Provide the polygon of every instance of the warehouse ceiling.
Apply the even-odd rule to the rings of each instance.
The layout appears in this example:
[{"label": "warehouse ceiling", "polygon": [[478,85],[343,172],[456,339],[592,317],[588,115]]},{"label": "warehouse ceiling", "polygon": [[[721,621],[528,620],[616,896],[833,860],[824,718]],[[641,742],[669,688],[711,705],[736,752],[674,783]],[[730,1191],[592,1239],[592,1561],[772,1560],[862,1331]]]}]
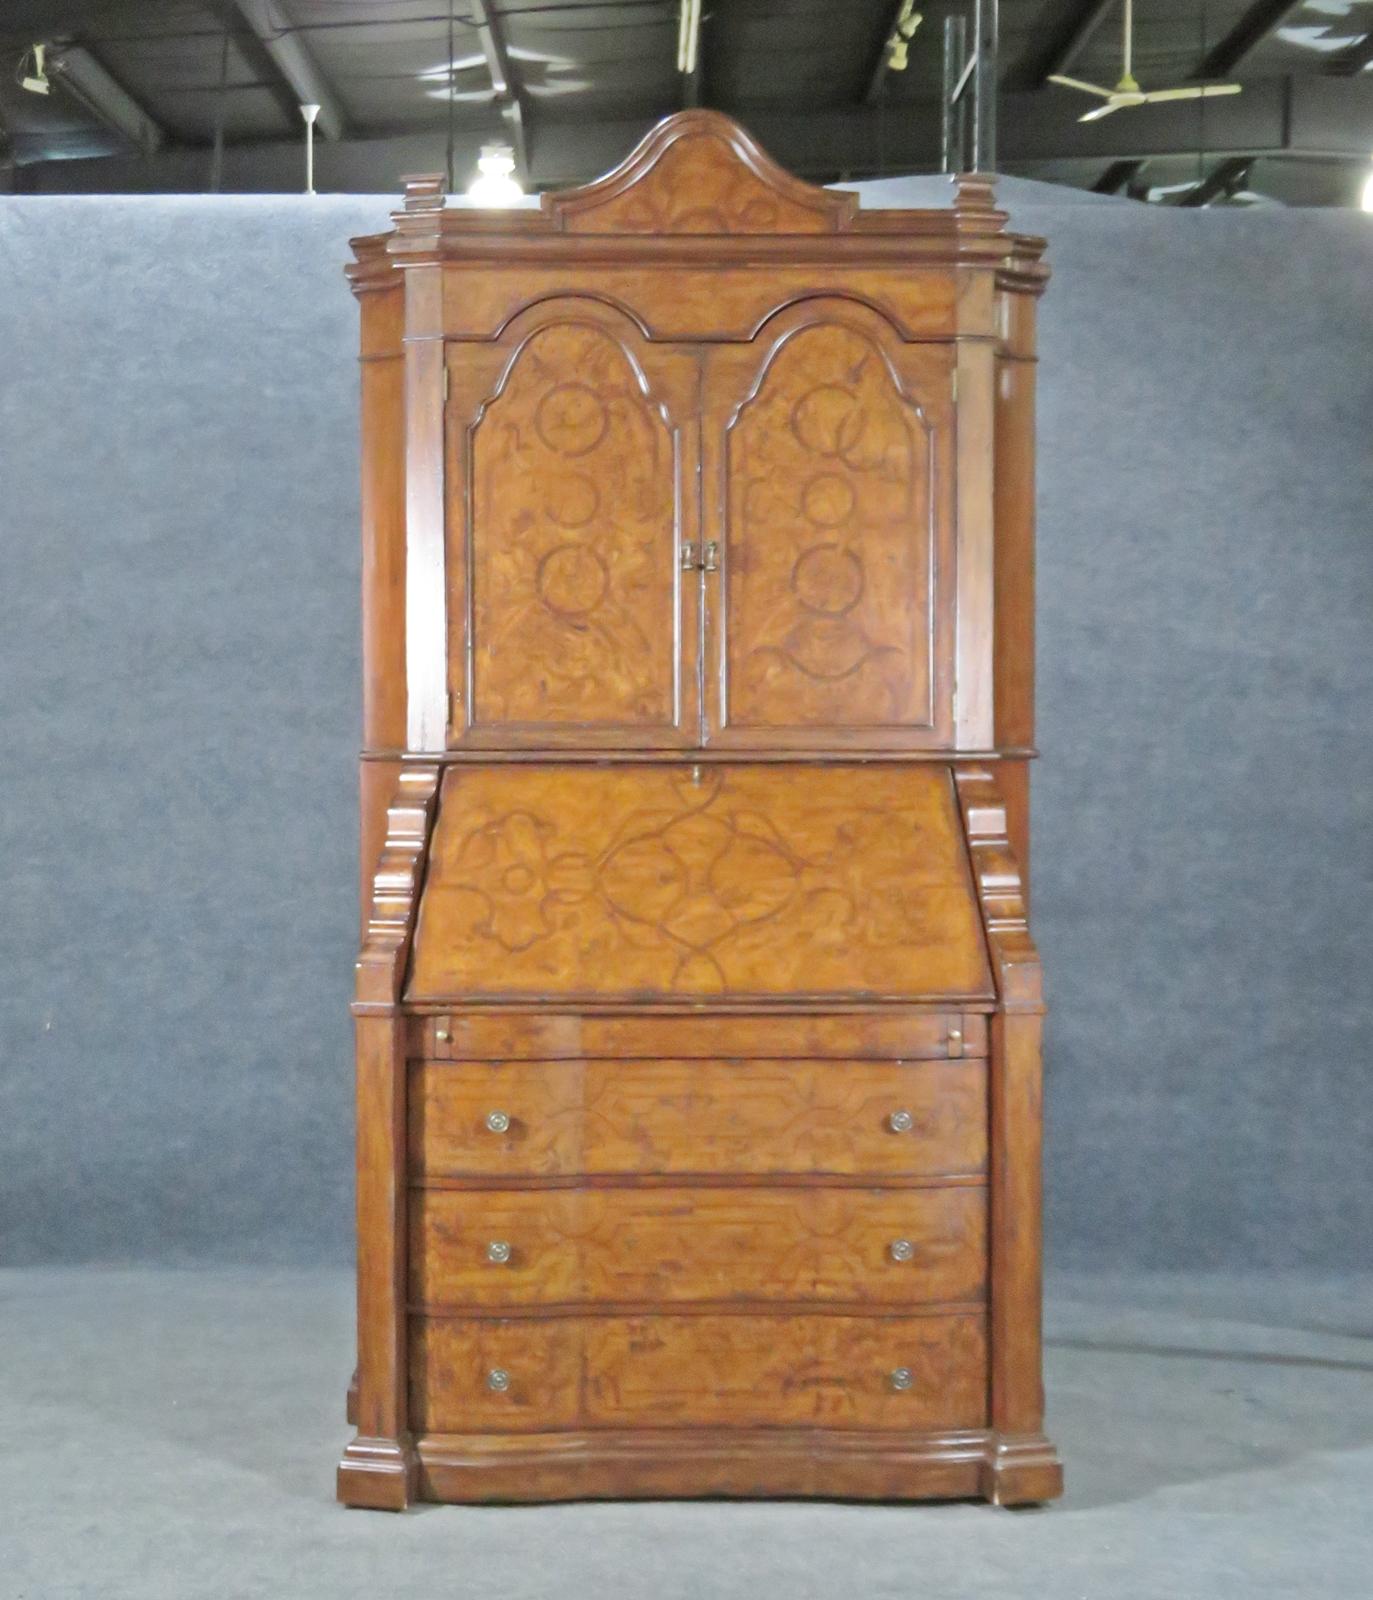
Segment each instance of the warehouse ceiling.
[{"label": "warehouse ceiling", "polygon": [[[689,103],[716,107],[739,117],[786,167],[820,182],[939,169],[945,17],[964,17],[971,36],[971,4],[919,3],[904,70],[892,70],[891,36],[913,9],[897,0],[701,0],[686,0],[223,0],[5,0],[0,6],[0,186],[25,193],[271,191],[303,186],[303,102],[318,104],[316,184],[326,190],[393,192],[403,171],[449,169],[456,188],[465,187],[484,142],[508,143],[526,189],[585,181],[616,162],[655,119]],[[1223,80],[1241,84],[1239,95],[1134,107],[1083,124],[1095,100],[1047,81],[1055,73],[1113,87],[1121,74],[1122,0],[1001,0],[996,65],[997,169],[1112,194],[1175,204],[1356,205],[1373,156],[1373,0],[1135,0],[1134,71],[1144,89]],[[695,70],[679,68],[683,31],[696,38]]]}]

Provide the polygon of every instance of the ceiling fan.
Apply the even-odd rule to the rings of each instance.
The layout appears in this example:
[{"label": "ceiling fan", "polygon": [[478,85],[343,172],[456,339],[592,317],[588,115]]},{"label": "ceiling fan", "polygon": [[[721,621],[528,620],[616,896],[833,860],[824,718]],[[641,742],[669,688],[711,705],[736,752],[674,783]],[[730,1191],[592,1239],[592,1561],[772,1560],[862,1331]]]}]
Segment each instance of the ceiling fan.
[{"label": "ceiling fan", "polygon": [[1104,104],[1093,108],[1079,118],[1080,123],[1098,120],[1118,110],[1146,104],[1207,98],[1239,93],[1242,87],[1236,83],[1202,84],[1148,91],[1142,91],[1132,72],[1133,0],[1123,0],[1123,53],[1122,76],[1114,89],[1108,89],[1073,78],[1056,74],[1049,77],[1050,82],[1102,98]]}]

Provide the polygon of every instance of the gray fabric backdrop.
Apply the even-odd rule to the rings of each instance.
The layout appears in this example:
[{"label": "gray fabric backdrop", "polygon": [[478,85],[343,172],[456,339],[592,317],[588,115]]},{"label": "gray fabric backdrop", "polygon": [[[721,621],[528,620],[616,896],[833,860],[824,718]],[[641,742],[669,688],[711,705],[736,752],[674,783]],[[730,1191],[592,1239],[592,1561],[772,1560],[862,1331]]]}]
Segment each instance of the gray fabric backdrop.
[{"label": "gray fabric backdrop", "polygon": [[[355,310],[339,272],[348,235],[384,223],[376,199],[50,199],[0,201],[1,825],[6,891],[0,941],[0,1259],[342,1260],[351,1244],[349,973],[354,943],[354,779],[358,686]],[[1183,212],[1062,196],[1008,183],[1022,225],[1049,233],[1056,276],[1043,307],[1040,512],[1042,760],[1037,769],[1036,922],[1050,977],[1048,1242],[1058,1264],[1338,1267],[1367,1259],[1373,706],[1373,219],[1342,213]],[[930,186],[886,182],[881,202],[919,201]]]}]

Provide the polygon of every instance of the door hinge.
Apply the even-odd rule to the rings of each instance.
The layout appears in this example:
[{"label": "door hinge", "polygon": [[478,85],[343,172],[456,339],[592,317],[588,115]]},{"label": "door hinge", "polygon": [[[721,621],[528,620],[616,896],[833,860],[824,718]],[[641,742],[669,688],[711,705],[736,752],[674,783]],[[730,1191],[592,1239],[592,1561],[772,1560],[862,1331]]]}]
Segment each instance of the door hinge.
[{"label": "door hinge", "polygon": [[443,369],[442,392],[443,401],[445,405],[448,403],[450,390],[450,369],[445,365]]},{"label": "door hinge", "polygon": [[952,372],[952,393],[951,397],[954,404],[957,405],[959,389],[959,373],[956,366]]}]

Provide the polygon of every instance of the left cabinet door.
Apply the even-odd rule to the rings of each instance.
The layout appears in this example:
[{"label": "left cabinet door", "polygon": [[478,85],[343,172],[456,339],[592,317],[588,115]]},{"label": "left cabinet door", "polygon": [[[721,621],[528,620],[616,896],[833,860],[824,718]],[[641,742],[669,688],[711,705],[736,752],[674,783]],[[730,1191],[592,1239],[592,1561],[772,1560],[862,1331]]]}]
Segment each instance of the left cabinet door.
[{"label": "left cabinet door", "polygon": [[691,565],[698,536],[696,359],[688,350],[648,343],[629,317],[595,300],[567,297],[541,303],[512,320],[495,341],[448,345],[447,506],[450,746],[557,748],[679,747],[698,743],[700,715],[700,582]]}]

